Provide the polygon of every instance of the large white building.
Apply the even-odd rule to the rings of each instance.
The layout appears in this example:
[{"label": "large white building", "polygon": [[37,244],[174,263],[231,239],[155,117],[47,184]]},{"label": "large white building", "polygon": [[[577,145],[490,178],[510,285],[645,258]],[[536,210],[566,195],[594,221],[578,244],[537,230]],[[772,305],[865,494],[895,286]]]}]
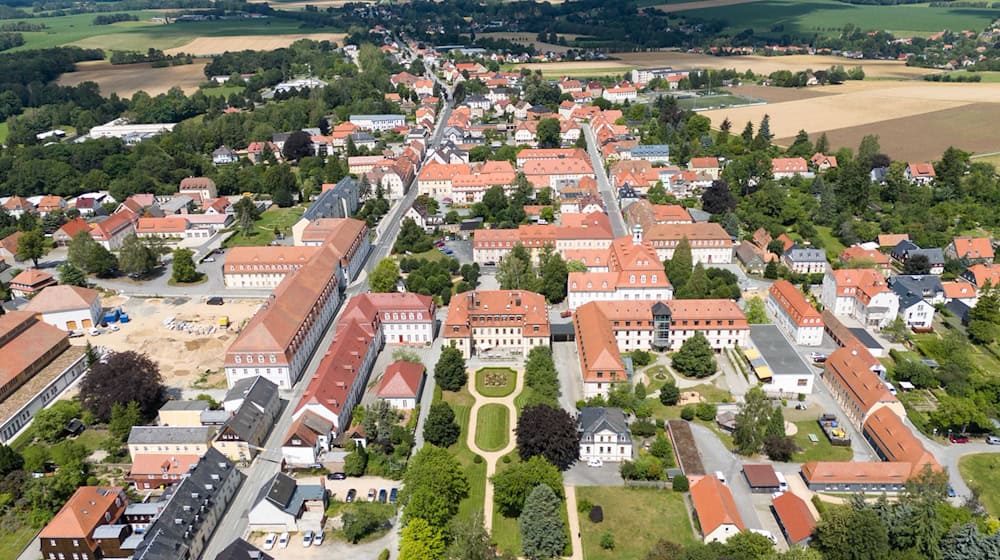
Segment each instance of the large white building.
[{"label": "large white building", "polygon": [[824,328],[821,315],[806,299],[804,295],[793,285],[786,280],[777,280],[769,290],[769,296],[766,302],[767,308],[775,318],[775,324],[798,345],[809,346],[818,346],[822,344]]},{"label": "large white building", "polygon": [[644,238],[652,243],[661,260],[671,259],[678,245],[685,239],[690,244],[693,263],[713,264],[722,263],[732,263],[734,254],[734,244],[731,236],[718,223],[703,222],[699,223],[658,223],[645,229]]},{"label": "large white building", "polygon": [[579,456],[581,461],[588,461],[594,459],[610,462],[619,462],[633,459],[634,449],[630,431],[623,411],[619,408],[593,407],[585,407],[580,410],[579,417],[580,449]]},{"label": "large white building", "polygon": [[899,308],[899,298],[889,287],[883,275],[875,269],[841,269],[839,270],[828,270],[823,280],[821,301],[824,307],[836,315],[850,316],[867,327],[884,328],[896,318]]},{"label": "large white building", "polygon": [[399,127],[405,126],[405,115],[381,114],[379,115],[353,115],[349,118],[351,123],[365,130],[379,131],[390,130]]},{"label": "large white building", "polygon": [[522,290],[475,290],[454,295],[450,303],[447,318],[442,329],[445,344],[459,349],[465,358],[473,356],[526,357],[531,348],[538,346],[550,346],[550,325],[547,306],[544,297],[536,293]]},{"label": "large white building", "polygon": [[102,309],[99,294],[96,290],[67,285],[46,287],[28,303],[24,310],[41,316],[42,321],[65,331],[73,331],[79,329],[87,329],[100,324],[102,317]]}]

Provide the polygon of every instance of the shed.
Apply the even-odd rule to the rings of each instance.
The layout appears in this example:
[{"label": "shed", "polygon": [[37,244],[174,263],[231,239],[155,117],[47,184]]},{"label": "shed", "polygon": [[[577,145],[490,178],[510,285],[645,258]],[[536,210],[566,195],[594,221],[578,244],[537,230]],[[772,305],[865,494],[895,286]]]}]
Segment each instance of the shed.
[{"label": "shed", "polygon": [[772,466],[768,464],[747,464],[743,466],[743,472],[752,493],[771,493],[779,491],[780,487],[779,481]]}]

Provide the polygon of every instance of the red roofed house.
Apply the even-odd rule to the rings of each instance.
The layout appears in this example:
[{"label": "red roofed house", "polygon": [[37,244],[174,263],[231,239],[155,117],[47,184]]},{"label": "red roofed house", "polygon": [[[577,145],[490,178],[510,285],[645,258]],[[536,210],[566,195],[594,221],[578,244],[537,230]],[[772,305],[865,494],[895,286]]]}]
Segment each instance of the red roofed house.
[{"label": "red roofed house", "polygon": [[377,391],[377,397],[389,403],[394,409],[413,410],[420,399],[425,379],[425,369],[422,364],[402,361],[398,361],[389,365],[385,370],[382,381]]},{"label": "red roofed house", "polygon": [[78,329],[88,329],[101,322],[102,310],[99,294],[96,290],[67,285],[59,285],[45,288],[34,297],[23,310],[34,313],[45,322],[62,330],[71,331]]},{"label": "red roofed house", "polygon": [[[77,489],[56,515],[39,534],[40,551],[43,558],[76,559],[98,560],[104,557],[105,553],[94,534],[100,526],[117,524],[129,502],[123,489],[116,487],[83,486]],[[117,556],[116,550],[106,552],[110,556]]]},{"label": "red roofed house", "polygon": [[109,250],[115,250],[121,247],[124,238],[135,231],[133,219],[136,215],[126,211],[120,211],[113,214],[104,220],[93,224],[91,228],[91,235],[100,245]]},{"label": "red roofed house", "polygon": [[866,249],[860,245],[856,244],[844,249],[838,257],[841,263],[857,266],[862,263],[868,263],[887,277],[892,274],[892,269],[889,256],[875,249]]},{"label": "red roofed house", "polygon": [[725,543],[728,539],[742,531],[745,527],[738,511],[730,489],[714,476],[693,477],[690,492],[693,507],[703,534],[705,543],[716,542]]},{"label": "red roofed house", "polygon": [[899,297],[892,291],[883,275],[875,269],[840,269],[827,271],[824,277],[821,295],[821,302],[826,309],[837,315],[850,316],[866,326],[883,328],[895,319],[899,310]]},{"label": "red roofed house", "polygon": [[944,251],[947,258],[959,260],[965,260],[972,264],[979,263],[989,263],[993,261],[994,257],[994,250],[990,238],[956,237],[945,247]]},{"label": "red roofed house", "polygon": [[35,206],[28,200],[19,196],[12,196],[3,203],[3,208],[9,212],[13,217],[18,218],[25,212],[31,212],[35,210]]},{"label": "red roofed house", "polygon": [[772,499],[772,508],[781,529],[787,540],[789,545],[803,545],[810,540],[816,525],[816,521],[808,506],[804,500],[791,492],[784,492]]},{"label": "red roofed house", "polygon": [[959,279],[969,282],[976,286],[977,288],[982,289],[988,284],[992,286],[1000,286],[1000,264],[989,263],[987,264],[977,264],[969,267],[959,275]]},{"label": "red roofed house", "polygon": [[40,199],[36,207],[37,211],[43,216],[49,213],[67,209],[67,202],[62,197],[54,195],[46,195]]},{"label": "red roofed house", "polygon": [[832,168],[837,168],[838,166],[837,160],[835,156],[830,156],[817,152],[810,159],[811,164],[819,171],[825,171]]},{"label": "red roofed house", "polygon": [[935,171],[933,165],[929,163],[909,163],[905,171],[905,175],[908,180],[913,183],[925,185],[929,184],[935,179]]},{"label": "red roofed house", "polygon": [[200,459],[200,455],[196,454],[139,454],[135,456],[126,479],[134,485],[136,490],[143,490],[156,489],[175,484],[187,475],[192,465],[196,465]]},{"label": "red roofed house", "polygon": [[90,225],[82,218],[78,217],[67,222],[53,233],[53,239],[58,246],[66,246],[76,234],[86,231],[90,232]]},{"label": "red roofed house", "polygon": [[458,348],[466,359],[475,355],[500,355],[524,357],[534,346],[550,346],[550,325],[547,308],[544,297],[534,292],[519,290],[474,290],[455,295],[450,303],[447,317],[441,329],[445,344]]},{"label": "red roofed house", "polygon": [[688,164],[688,170],[703,173],[715,180],[719,178],[721,171],[721,167],[718,158],[714,157],[697,157],[691,159]]},{"label": "red roofed house", "polygon": [[17,231],[0,240],[0,260],[12,265],[20,261],[16,257],[20,238],[25,232]]},{"label": "red roofed house", "polygon": [[29,298],[37,293],[45,287],[57,284],[56,279],[49,273],[33,268],[28,268],[10,280],[9,287],[13,295],[17,297]]},{"label": "red roofed house", "polygon": [[820,314],[808,301],[798,288],[786,280],[779,280],[772,284],[767,301],[767,306],[775,317],[777,326],[794,340],[796,344],[807,346],[821,346],[824,331],[823,322]]},{"label": "red roofed house", "polygon": [[888,389],[875,370],[883,366],[866,350],[855,343],[835,351],[829,355],[825,363],[825,370],[822,377],[834,398],[841,406],[848,418],[859,429],[875,411],[886,406],[899,416],[904,416],[905,412],[901,403]]},{"label": "red roofed house", "polygon": [[202,201],[217,198],[218,196],[216,185],[212,179],[205,177],[188,177],[180,181],[179,189],[179,193],[191,196],[197,200]]},{"label": "red roofed house", "polygon": [[809,177],[813,175],[809,170],[806,160],[800,157],[794,158],[772,158],[772,172],[774,179],[792,178],[798,175],[804,177]]}]

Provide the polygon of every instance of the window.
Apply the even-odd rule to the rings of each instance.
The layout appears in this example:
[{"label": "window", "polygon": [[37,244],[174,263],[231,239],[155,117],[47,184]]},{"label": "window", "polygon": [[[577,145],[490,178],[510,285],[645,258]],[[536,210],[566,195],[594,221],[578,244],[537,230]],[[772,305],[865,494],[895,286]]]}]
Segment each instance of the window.
[{"label": "window", "polygon": [[241,357],[238,355],[237,354],[234,358],[234,360],[236,364],[240,364],[241,362]]},{"label": "window", "polygon": [[273,354],[271,354],[270,357],[270,363],[276,363],[276,356]]}]

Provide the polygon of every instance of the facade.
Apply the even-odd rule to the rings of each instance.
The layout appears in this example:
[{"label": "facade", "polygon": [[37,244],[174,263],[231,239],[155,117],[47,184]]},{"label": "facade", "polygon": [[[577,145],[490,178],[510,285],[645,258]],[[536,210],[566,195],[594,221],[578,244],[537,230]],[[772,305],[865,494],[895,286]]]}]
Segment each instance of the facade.
[{"label": "facade", "polygon": [[134,459],[125,480],[133,484],[137,491],[145,491],[167,487],[179,483],[190,471],[191,467],[199,462],[201,454],[194,454],[151,453],[137,455]]},{"label": "facade", "polygon": [[140,455],[149,453],[158,454],[174,453],[179,454],[193,454],[204,455],[212,446],[212,439],[215,432],[213,427],[134,426],[131,430],[127,442],[130,456],[133,460]]},{"label": "facade", "polygon": [[806,346],[818,346],[822,344],[824,330],[821,315],[805,298],[805,297],[796,287],[786,280],[777,280],[769,290],[769,296],[766,302],[768,309],[775,318],[775,322],[796,344]]},{"label": "facade", "polygon": [[883,328],[892,322],[897,315],[899,307],[898,296],[890,289],[886,280],[880,272],[875,269],[841,269],[827,271],[824,277],[821,295],[821,301],[824,307],[836,315],[849,316],[869,327]]},{"label": "facade", "polygon": [[128,498],[122,488],[115,487],[85,486],[77,489],[60,510],[38,535],[42,558],[48,560],[63,560],[74,558],[80,560],[99,560],[107,555],[95,535],[100,527],[117,524],[128,504]]},{"label": "facade", "polygon": [[634,455],[634,449],[630,431],[623,411],[619,408],[593,407],[585,407],[580,410],[579,416],[580,450],[579,458],[584,461],[595,459],[611,462],[619,462],[632,459]]},{"label": "facade", "polygon": [[116,250],[121,247],[122,243],[127,236],[135,232],[134,222],[136,215],[127,211],[119,211],[99,222],[92,224],[90,232],[92,237],[107,250]]},{"label": "facade", "polygon": [[392,408],[405,410],[413,410],[420,399],[423,389],[426,375],[424,365],[408,362],[398,361],[389,365],[385,370],[382,381],[376,393],[377,397],[388,402]]},{"label": "facade", "polygon": [[327,503],[327,491],[321,484],[302,484],[284,473],[279,472],[272,477],[260,490],[248,514],[248,525],[251,531],[289,532],[322,531]]},{"label": "facade", "polygon": [[885,406],[901,417],[906,415],[901,402],[889,391],[882,379],[874,371],[880,364],[868,351],[856,344],[852,344],[835,351],[828,356],[822,377],[835,400],[839,403],[850,421],[860,429],[872,413]]},{"label": "facade", "polygon": [[102,316],[102,308],[98,292],[91,289],[68,285],[48,286],[31,300],[24,310],[41,316],[43,321],[60,329],[68,331],[90,328],[100,323]]},{"label": "facade", "polygon": [[823,250],[815,248],[794,245],[782,254],[782,262],[793,272],[801,274],[806,274],[823,273],[827,266],[826,254]]},{"label": "facade", "polygon": [[340,276],[340,280],[345,286],[355,279],[364,265],[372,248],[370,230],[364,221],[351,218],[340,219],[336,218],[319,218],[309,223],[297,233],[295,240],[296,245],[310,246],[331,245],[342,257]]},{"label": "facade", "polygon": [[744,529],[743,521],[736,507],[731,490],[712,474],[699,477],[694,477],[690,487],[690,494],[693,508],[697,517],[705,543],[717,542],[724,543],[731,537]]},{"label": "facade", "polygon": [[188,177],[180,181],[179,188],[179,194],[186,195],[193,195],[192,198],[203,201],[217,198],[218,194],[216,186],[212,179],[205,177]]},{"label": "facade", "polygon": [[263,377],[240,380],[229,393],[243,392],[240,404],[220,429],[212,445],[229,459],[234,462],[246,463],[253,459],[262,448],[281,408],[277,385]]},{"label": "facade", "polygon": [[[908,328],[916,330],[928,330],[932,329],[933,318],[936,310],[931,302],[937,299],[936,303],[944,303],[944,291],[938,276],[927,275],[922,277],[918,276],[912,277],[895,277],[890,279],[890,286],[897,297],[899,302],[898,313]],[[940,291],[934,292],[933,299],[924,297],[919,285],[925,283],[913,280],[925,278],[930,281],[925,284],[934,284]]]},{"label": "facade", "polygon": [[320,249],[313,246],[302,247],[290,246],[239,246],[228,249],[223,267],[223,277],[226,288],[233,289],[275,289],[287,275],[305,265]]},{"label": "facade", "polygon": [[498,263],[510,253],[518,243],[523,245],[530,253],[534,262],[538,262],[538,257],[546,247],[550,247],[565,257],[566,251],[588,249],[606,249],[611,245],[613,238],[609,217],[602,212],[583,215],[562,215],[562,225],[548,224],[522,225],[516,229],[477,229],[473,235],[473,261],[480,264]]},{"label": "facade", "polygon": [[202,400],[168,400],[158,411],[158,425],[163,426],[186,427],[196,427],[202,425],[201,419],[202,413],[210,409],[210,403]]},{"label": "facade", "polygon": [[514,355],[525,358],[532,347],[550,344],[550,326],[548,316],[548,309],[543,296],[533,292],[518,290],[476,290],[453,295],[442,331],[445,344],[459,349],[465,358],[477,355]]},{"label": "facade", "polygon": [[644,230],[644,238],[650,241],[656,250],[661,261],[672,258],[675,249],[682,239],[687,239],[691,249],[693,262],[706,264],[731,263],[733,259],[734,245],[732,238],[718,223],[702,223],[678,224],[657,224]]},{"label": "facade", "polygon": [[293,421],[282,445],[282,456],[289,464],[298,465],[307,465],[316,464],[321,458],[324,453],[330,450],[334,432],[333,421],[307,410]]},{"label": "facade", "polygon": [[399,127],[405,126],[405,115],[400,115],[383,114],[381,115],[350,115],[350,123],[355,125],[363,130],[380,131],[390,130]]},{"label": "facade", "polygon": [[633,237],[616,239],[611,245],[605,255],[596,255],[593,260],[606,263],[607,272],[573,272],[568,274],[568,309],[574,309],[591,301],[668,300],[673,297],[673,289],[663,269],[663,265],[651,243],[643,241],[641,226],[635,225]]},{"label": "facade", "polygon": [[73,237],[77,234],[84,231],[89,232],[91,227],[82,217],[78,217],[65,223],[53,233],[53,240],[57,246],[67,246]]}]

